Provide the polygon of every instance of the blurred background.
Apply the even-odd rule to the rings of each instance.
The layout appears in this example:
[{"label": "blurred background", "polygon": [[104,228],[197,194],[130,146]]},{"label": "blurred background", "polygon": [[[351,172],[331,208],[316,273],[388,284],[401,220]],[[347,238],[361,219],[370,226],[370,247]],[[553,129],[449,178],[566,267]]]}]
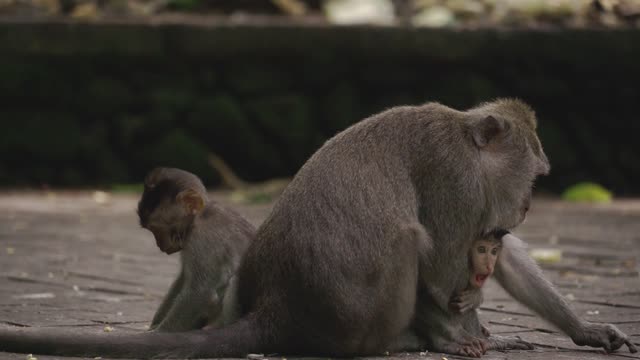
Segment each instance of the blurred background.
[{"label": "blurred background", "polygon": [[[154,166],[176,166],[200,175],[208,187],[239,187],[272,179],[290,177],[323,142],[352,123],[392,106],[436,101],[461,110],[498,97],[519,97],[532,105],[539,116],[539,134],[552,166],[552,173],[538,182],[539,192],[561,194],[576,184],[599,183],[604,189],[588,187],[589,196],[627,196],[640,195],[640,118],[640,0],[90,0],[0,0],[0,187],[5,189],[100,188],[116,191],[139,190],[144,175]],[[223,175],[225,163],[242,181]]]}]

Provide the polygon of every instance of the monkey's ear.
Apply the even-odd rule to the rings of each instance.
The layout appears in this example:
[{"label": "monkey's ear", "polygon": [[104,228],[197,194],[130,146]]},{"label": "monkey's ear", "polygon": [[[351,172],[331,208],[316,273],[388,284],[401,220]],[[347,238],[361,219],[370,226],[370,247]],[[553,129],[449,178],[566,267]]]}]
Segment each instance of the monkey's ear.
[{"label": "monkey's ear", "polygon": [[507,122],[490,115],[478,121],[477,121],[472,124],[471,134],[476,147],[483,148],[490,144],[492,140],[505,133],[510,128]]},{"label": "monkey's ear", "polygon": [[196,191],[192,189],[188,189],[180,192],[176,197],[177,202],[181,204],[185,209],[189,213],[193,215],[197,214],[203,209],[204,205],[204,200],[202,196]]}]

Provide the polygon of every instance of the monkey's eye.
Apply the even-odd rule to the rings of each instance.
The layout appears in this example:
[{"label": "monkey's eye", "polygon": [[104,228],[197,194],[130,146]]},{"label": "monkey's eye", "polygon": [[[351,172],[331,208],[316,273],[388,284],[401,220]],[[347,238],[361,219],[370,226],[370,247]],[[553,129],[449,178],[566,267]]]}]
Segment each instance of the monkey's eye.
[{"label": "monkey's eye", "polygon": [[499,248],[493,248],[491,252],[492,255],[497,255],[499,251]]},{"label": "monkey's eye", "polygon": [[480,253],[486,253],[486,249],[485,246],[480,246],[477,248],[477,252]]}]

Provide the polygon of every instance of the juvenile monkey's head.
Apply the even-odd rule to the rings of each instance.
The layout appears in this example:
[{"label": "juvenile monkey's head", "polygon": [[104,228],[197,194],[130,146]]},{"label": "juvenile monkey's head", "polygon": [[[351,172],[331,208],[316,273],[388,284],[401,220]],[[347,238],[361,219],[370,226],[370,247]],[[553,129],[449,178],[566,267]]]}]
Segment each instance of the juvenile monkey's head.
[{"label": "juvenile monkey's head", "polygon": [[145,177],[144,191],[138,205],[137,213],[142,227],[152,232],[161,251],[170,254],[182,250],[186,238],[192,226],[194,218],[205,206],[207,199],[206,189],[198,177],[188,172],[173,168],[155,168]]},{"label": "juvenile monkey's head", "polygon": [[501,237],[491,235],[485,238],[478,239],[473,243],[469,253],[469,266],[470,270],[469,287],[478,289],[482,287],[487,279],[493,274],[498,257],[502,246]]},{"label": "juvenile monkey's head", "polygon": [[467,112],[468,118],[467,128],[470,140],[476,149],[482,172],[481,176],[487,216],[484,233],[488,234],[498,231],[511,229],[523,222],[530,207],[533,184],[537,176],[549,174],[550,166],[536,133],[537,121],[533,110],[520,100],[502,99],[482,105]]}]

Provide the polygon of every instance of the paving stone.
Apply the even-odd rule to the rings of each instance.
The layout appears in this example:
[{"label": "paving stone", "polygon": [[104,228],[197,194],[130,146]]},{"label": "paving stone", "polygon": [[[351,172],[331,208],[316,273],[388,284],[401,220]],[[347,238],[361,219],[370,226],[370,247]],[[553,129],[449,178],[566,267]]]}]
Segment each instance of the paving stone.
[{"label": "paving stone", "polygon": [[[57,193],[22,192],[0,194],[0,327],[33,326],[50,327],[66,331],[104,333],[104,326],[109,325],[118,333],[144,331],[178,270],[178,256],[167,256],[157,250],[152,235],[138,226],[135,211],[138,198],[134,195],[113,195],[107,203],[99,204],[94,201],[90,192],[63,192]],[[640,345],[640,278],[638,274],[640,255],[640,200],[624,200],[605,205],[570,204],[548,199],[535,199],[528,221],[514,233],[529,243],[530,248],[553,248],[562,250],[561,262],[541,265],[545,274],[569,300],[577,314],[589,321],[613,323],[628,334],[634,343]],[[483,359],[589,359],[640,358],[637,354],[632,355],[625,349],[609,356],[599,350],[576,346],[568,337],[509,296],[492,278],[484,288],[485,301],[480,310],[480,317],[492,333],[504,336],[516,336],[539,345],[533,351],[488,352]],[[216,192],[211,194],[214,199],[236,209],[258,226],[270,211],[272,204],[231,204],[226,193]],[[422,355],[418,353],[404,353],[369,359],[465,359],[449,355],[429,352]],[[25,355],[0,353],[0,359],[26,359]],[[37,356],[41,360],[53,360],[61,357]]]}]

